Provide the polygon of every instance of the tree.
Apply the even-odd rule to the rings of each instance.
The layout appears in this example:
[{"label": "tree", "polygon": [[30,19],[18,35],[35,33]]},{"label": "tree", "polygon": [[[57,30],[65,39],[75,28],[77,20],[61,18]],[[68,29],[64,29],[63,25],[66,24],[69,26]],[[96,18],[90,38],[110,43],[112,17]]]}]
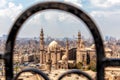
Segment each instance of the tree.
[{"label": "tree", "polygon": [[83,67],[83,63],[82,62],[78,62],[76,65],[77,70],[78,69],[82,69]]},{"label": "tree", "polygon": [[90,64],[90,68],[92,71],[96,71],[96,61],[91,61]]}]

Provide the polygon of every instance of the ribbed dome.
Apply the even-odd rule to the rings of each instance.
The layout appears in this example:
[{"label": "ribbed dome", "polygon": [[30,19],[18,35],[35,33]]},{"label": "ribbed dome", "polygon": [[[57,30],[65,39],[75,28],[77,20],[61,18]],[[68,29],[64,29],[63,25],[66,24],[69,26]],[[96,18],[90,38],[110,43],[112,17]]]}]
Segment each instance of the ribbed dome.
[{"label": "ribbed dome", "polygon": [[63,61],[66,61],[67,60],[67,56],[65,55],[63,55],[62,58]]},{"label": "ribbed dome", "polygon": [[52,51],[59,48],[59,44],[55,41],[53,41],[49,44],[48,48],[51,52]]},{"label": "ribbed dome", "polygon": [[95,44],[92,44],[91,47],[93,49],[95,49]]}]

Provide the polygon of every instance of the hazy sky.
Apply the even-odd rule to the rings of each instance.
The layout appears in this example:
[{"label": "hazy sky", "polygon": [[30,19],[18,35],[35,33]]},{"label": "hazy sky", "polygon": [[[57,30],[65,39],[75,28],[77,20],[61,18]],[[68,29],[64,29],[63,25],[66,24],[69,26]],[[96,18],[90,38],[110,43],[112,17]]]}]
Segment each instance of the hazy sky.
[{"label": "hazy sky", "polygon": [[[23,26],[19,34],[20,37],[30,37],[39,36],[40,30],[42,28],[43,28],[45,32],[45,36],[60,37],[71,37],[76,36],[78,31],[82,31],[80,32],[84,35],[82,36],[89,36],[89,32],[83,23],[75,17],[67,13],[61,11],[49,10],[50,11],[45,11],[41,13],[36,14],[29,19]],[[74,4],[75,5],[80,8],[86,12],[91,16],[98,26],[103,37],[107,36],[112,36],[118,38],[120,38],[120,0],[55,0],[54,1],[58,1],[65,2]],[[21,13],[32,5],[39,2],[48,1],[48,0],[4,0],[0,0],[0,36],[2,36],[4,34],[8,34],[11,27],[15,20],[19,15]],[[50,1],[53,1],[53,0],[49,0]]]}]

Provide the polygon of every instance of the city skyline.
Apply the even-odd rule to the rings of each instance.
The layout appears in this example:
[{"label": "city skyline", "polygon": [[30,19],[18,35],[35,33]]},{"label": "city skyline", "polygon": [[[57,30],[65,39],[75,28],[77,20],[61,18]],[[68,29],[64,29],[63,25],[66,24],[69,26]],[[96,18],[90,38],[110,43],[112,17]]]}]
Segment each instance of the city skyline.
[{"label": "city skyline", "polygon": [[[120,57],[120,37],[119,32],[120,26],[119,28],[120,22],[120,0],[0,0],[1,5],[0,6],[0,58],[1,56],[0,65],[0,80],[5,80],[5,78],[8,80],[18,79],[21,80],[42,80],[45,76],[53,80],[59,80],[61,74],[66,76],[61,80],[81,80],[86,78],[96,80],[96,79],[101,80],[120,80],[120,69],[119,65],[120,65],[119,61]],[[100,32],[103,42],[96,35],[96,40],[95,43],[90,32],[84,23],[75,16],[63,11],[57,10],[48,10],[41,12],[39,12],[30,17],[23,25],[18,34],[15,41],[11,39],[9,41],[7,40],[9,33],[11,27],[19,15],[31,6],[39,2],[43,2],[45,1],[58,1],[72,4],[77,7],[85,11],[95,22]],[[70,74],[65,72],[72,71]],[[77,73],[79,75],[73,75]],[[86,17],[80,15],[84,18]],[[29,16],[29,11],[28,14]]]},{"label": "city skyline", "polygon": [[[23,27],[20,32],[19,36],[23,37],[27,37],[39,36],[40,29],[43,28],[44,28],[46,34],[50,34],[47,36],[55,36],[53,37],[60,36],[58,37],[64,36],[62,37],[66,36],[69,37],[74,35],[79,31],[85,36],[90,36],[89,33],[89,32],[84,24],[75,17],[72,16],[67,14],[67,13],[59,11],[54,11],[48,10],[50,11],[45,11],[41,13],[36,14],[29,19],[23,26]],[[120,22],[119,24],[120,18],[120,1],[118,0],[105,0],[107,1],[99,0],[95,0],[97,1],[91,0],[87,1],[83,0],[58,0],[56,1],[71,3],[80,8],[86,12],[87,12],[96,23],[100,31],[103,38],[108,35],[108,36],[112,36],[118,38],[120,38],[119,31],[120,26],[119,28]],[[9,31],[15,20],[19,15],[21,13],[29,7],[36,3],[41,2],[43,2],[43,0],[34,0],[36,1],[28,0],[23,1],[11,0],[1,0],[0,3],[2,4],[0,7],[0,36],[2,36],[4,34],[8,35]],[[48,1],[52,1],[54,0],[50,0]],[[49,0],[44,0],[47,1]]]}]

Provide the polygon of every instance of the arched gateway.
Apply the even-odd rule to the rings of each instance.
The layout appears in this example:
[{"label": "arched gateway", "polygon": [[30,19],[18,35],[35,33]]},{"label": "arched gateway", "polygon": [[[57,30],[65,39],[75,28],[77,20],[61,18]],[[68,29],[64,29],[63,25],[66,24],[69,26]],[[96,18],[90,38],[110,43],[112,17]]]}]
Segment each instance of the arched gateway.
[{"label": "arched gateway", "polygon": [[[104,68],[108,66],[120,66],[120,59],[109,59],[105,57],[103,45],[101,36],[97,28],[97,27],[91,18],[83,11],[72,5],[60,2],[42,2],[44,3],[39,3],[31,7],[22,13],[14,23],[10,31],[8,38],[6,42],[5,50],[5,54],[1,54],[0,57],[2,59],[4,59],[5,63],[5,72],[6,80],[13,80],[13,51],[15,40],[19,30],[20,30],[21,27],[28,18],[34,14],[40,11],[42,11],[50,9],[55,9],[65,11],[70,13],[74,15],[83,21],[86,25],[90,31],[92,35],[95,42],[96,53],[97,59],[97,80],[104,80]],[[86,77],[90,80],[92,80],[90,76],[85,73],[81,71],[77,70],[71,70],[73,71],[69,71],[61,75],[58,80],[60,80],[66,75],[71,73],[80,74]],[[38,70],[34,69],[28,69],[21,71],[18,75],[17,74],[15,78],[16,80],[18,76],[23,72],[31,72],[31,71],[35,73],[37,73],[47,80],[49,80],[49,78],[42,72]]]}]

